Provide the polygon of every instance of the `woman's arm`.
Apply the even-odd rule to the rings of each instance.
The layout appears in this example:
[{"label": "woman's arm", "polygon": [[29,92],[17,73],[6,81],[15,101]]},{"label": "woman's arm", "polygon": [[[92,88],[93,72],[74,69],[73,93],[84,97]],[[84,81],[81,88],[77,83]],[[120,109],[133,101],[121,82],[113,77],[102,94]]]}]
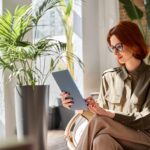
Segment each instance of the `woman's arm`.
[{"label": "woman's arm", "polygon": [[125,125],[133,128],[139,130],[150,130],[150,91],[145,102],[143,105],[142,110],[140,112],[136,112],[127,114],[119,112],[116,112],[115,115],[114,120],[115,120]]}]

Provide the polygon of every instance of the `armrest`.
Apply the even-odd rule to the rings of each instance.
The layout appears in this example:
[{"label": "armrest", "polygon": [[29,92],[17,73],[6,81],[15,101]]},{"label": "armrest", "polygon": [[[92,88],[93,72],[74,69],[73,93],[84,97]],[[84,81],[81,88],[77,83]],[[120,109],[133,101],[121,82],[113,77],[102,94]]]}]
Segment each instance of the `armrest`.
[{"label": "armrest", "polygon": [[94,114],[89,111],[81,111],[77,113],[69,122],[65,130],[65,131],[64,135],[67,141],[67,144],[68,146],[71,150],[75,149],[76,143],[74,141],[74,136],[73,138],[74,134],[72,133],[73,131],[72,130],[76,122],[79,117],[83,117],[84,118],[89,122],[90,118],[91,119],[93,115]]},{"label": "armrest", "polygon": [[99,93],[100,92],[92,92],[91,94],[90,92],[90,97],[91,95],[94,99],[98,99]]}]

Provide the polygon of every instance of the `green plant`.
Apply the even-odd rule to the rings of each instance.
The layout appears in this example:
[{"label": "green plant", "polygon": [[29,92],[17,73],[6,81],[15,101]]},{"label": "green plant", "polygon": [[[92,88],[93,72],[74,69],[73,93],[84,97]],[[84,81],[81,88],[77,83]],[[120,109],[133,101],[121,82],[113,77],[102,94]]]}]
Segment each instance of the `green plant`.
[{"label": "green plant", "polygon": [[72,54],[74,50],[73,47],[73,42],[72,44],[73,36],[73,27],[72,16],[73,6],[73,2],[74,1],[70,0],[67,2],[64,0],[60,0],[61,7],[60,8],[58,11],[61,13],[59,13],[60,15],[62,20],[62,24],[63,22],[66,38],[66,50],[67,62],[68,68],[72,76],[74,76],[74,64]]},{"label": "green plant", "polygon": [[[10,72],[10,79],[15,76],[19,85],[29,85],[44,84],[51,71],[53,71],[59,62],[63,62],[63,57],[69,57],[65,55],[66,53],[66,44],[55,40],[49,37],[45,37],[41,39],[36,42],[30,42],[25,39],[26,34],[34,29],[35,29],[35,33],[40,19],[48,10],[58,6],[60,4],[60,0],[46,0],[39,6],[33,17],[32,12],[32,6],[27,6],[17,7],[14,12],[14,14],[7,10],[4,15],[0,16],[0,26],[1,24],[0,31],[0,67],[4,70],[2,71],[9,70]],[[45,74],[45,60],[42,69],[37,65],[37,60],[42,58],[46,60],[47,57],[49,60],[49,69]],[[81,60],[75,55],[71,52],[71,57],[77,61],[82,66]]]}]

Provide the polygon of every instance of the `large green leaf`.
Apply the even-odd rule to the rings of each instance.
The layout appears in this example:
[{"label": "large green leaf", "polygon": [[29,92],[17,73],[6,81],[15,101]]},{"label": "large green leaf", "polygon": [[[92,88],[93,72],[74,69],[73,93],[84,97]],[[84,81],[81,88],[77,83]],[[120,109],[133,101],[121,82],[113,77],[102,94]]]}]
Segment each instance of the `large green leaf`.
[{"label": "large green leaf", "polygon": [[16,44],[18,40],[19,41],[22,40],[26,32],[28,32],[31,28],[30,26],[31,22],[31,18],[32,14],[30,14],[31,8],[30,6],[24,6],[20,7],[17,7],[15,10],[15,12],[13,16],[9,10],[7,10],[2,17],[1,15],[0,18],[0,26],[1,24],[0,33],[0,38],[3,42],[7,42],[12,44]]},{"label": "large green leaf", "polygon": [[123,6],[127,13],[128,17],[132,20],[137,19],[141,19],[143,17],[143,13],[142,10],[137,7],[132,1],[133,0],[119,0],[123,5]]},{"label": "large green leaf", "polygon": [[150,28],[150,0],[145,0],[144,3],[145,1],[144,5],[145,5],[146,14],[148,26],[149,30]]}]

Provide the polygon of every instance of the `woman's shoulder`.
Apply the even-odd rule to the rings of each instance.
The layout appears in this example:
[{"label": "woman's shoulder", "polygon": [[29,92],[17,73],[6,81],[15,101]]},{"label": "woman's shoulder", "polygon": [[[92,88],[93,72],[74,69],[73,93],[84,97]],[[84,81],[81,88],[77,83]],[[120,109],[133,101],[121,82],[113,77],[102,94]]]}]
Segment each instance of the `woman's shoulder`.
[{"label": "woman's shoulder", "polygon": [[121,71],[121,67],[114,67],[116,68],[111,68],[104,71],[102,75],[103,76],[110,74],[117,74]]}]

